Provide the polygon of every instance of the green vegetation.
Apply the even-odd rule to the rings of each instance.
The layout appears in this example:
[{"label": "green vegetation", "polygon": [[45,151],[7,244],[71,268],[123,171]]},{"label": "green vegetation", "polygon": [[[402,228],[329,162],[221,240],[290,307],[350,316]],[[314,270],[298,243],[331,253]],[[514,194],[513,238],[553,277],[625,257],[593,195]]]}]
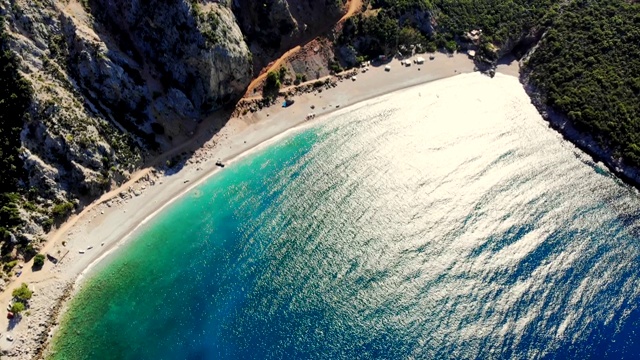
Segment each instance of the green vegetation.
[{"label": "green vegetation", "polygon": [[57,220],[60,221],[66,218],[71,212],[74,208],[75,207],[73,203],[71,202],[64,202],[62,203],[57,204],[52,208],[51,212],[52,216]]},{"label": "green vegetation", "polygon": [[81,5],[87,13],[90,13],[91,9],[90,8],[89,1],[91,0],[80,0],[80,3]]},{"label": "green vegetation", "polygon": [[11,312],[15,314],[19,314],[24,311],[27,307],[28,301],[32,298],[33,293],[28,287],[27,283],[22,283],[20,287],[15,289],[12,294],[15,300],[11,308]]},{"label": "green vegetation", "polygon": [[271,70],[267,75],[266,81],[263,90],[263,96],[268,99],[272,99],[276,98],[279,92],[281,86],[281,82],[280,78],[282,71],[276,72]]},{"label": "green vegetation", "polygon": [[55,34],[50,37],[48,46],[50,53],[50,57],[57,60],[57,62],[60,66],[64,66],[66,64],[66,60],[68,56],[68,47],[65,41],[64,35],[60,34]]},{"label": "green vegetation", "polygon": [[25,304],[19,301],[16,301],[11,307],[11,312],[13,312],[15,314],[19,314],[25,310],[26,308]]},{"label": "green vegetation", "polygon": [[[222,40],[218,34],[218,30],[220,26],[221,22],[218,16],[215,11],[211,11],[204,15],[200,10],[199,4],[195,3],[193,7],[196,17],[199,21],[201,28],[202,33],[205,39],[208,46],[213,46],[221,42]],[[224,28],[223,31],[227,31]]]},{"label": "green vegetation", "polygon": [[555,0],[505,0],[501,1],[489,0],[463,0],[459,1],[451,0],[433,0],[433,6],[437,14],[438,31],[442,33],[444,38],[450,38],[454,36],[460,36],[473,29],[483,29],[482,41],[488,43],[492,43],[500,47],[509,40],[518,39],[522,34],[527,33],[541,25],[549,11],[561,1]]},{"label": "green vegetation", "polygon": [[[499,47],[511,40],[519,39],[522,35],[538,28],[544,23],[550,10],[557,6],[558,0],[506,0],[502,1],[488,0],[371,0],[371,6],[375,10],[374,14],[362,14],[347,21],[340,39],[342,43],[357,43],[358,52],[366,55],[393,54],[404,46],[406,47],[419,44],[423,50],[432,52],[440,49],[452,52],[458,49],[458,44],[465,42],[464,34],[474,29],[483,29],[483,35],[480,40],[484,44],[492,44]],[[430,20],[435,17],[435,28]],[[354,42],[355,37],[361,41]]]},{"label": "green vegetation", "polygon": [[25,303],[29,300],[30,300],[33,294],[33,292],[29,289],[27,284],[26,283],[22,283],[20,287],[15,289],[12,293],[12,296],[17,299],[17,300]]},{"label": "green vegetation", "polygon": [[285,78],[286,78],[287,72],[286,68],[282,67],[280,67],[278,74],[278,78],[281,83],[284,82]]},{"label": "green vegetation", "polygon": [[296,76],[296,78],[294,82],[295,85],[298,85],[302,83],[307,81],[306,75],[304,74],[297,73]]},{"label": "green vegetation", "polygon": [[44,265],[45,261],[45,255],[41,254],[37,254],[36,256],[35,254],[34,260],[33,267],[38,268],[40,268]]},{"label": "green vegetation", "polygon": [[333,73],[339,73],[343,71],[344,69],[340,66],[339,62],[335,60],[330,60],[328,66],[329,64],[329,70]]},{"label": "green vegetation", "polygon": [[7,273],[8,273],[17,265],[18,261],[18,260],[7,261],[3,266],[3,270]]},{"label": "green vegetation", "polygon": [[365,17],[362,15],[348,19],[345,24],[339,42],[343,44],[356,44],[355,37],[360,39],[355,47],[358,52],[365,55],[374,56],[381,54],[387,54],[394,53],[400,44],[399,42],[400,24],[393,12],[383,9],[375,16]]},{"label": "green vegetation", "polygon": [[640,4],[621,0],[577,0],[564,8],[562,15],[555,18],[550,29],[527,64],[527,68],[533,70],[531,78],[534,84],[546,94],[547,103],[567,116],[577,128],[591,135],[602,145],[615,151],[615,157],[621,157],[629,164],[640,166]]},{"label": "green vegetation", "polygon": [[37,252],[32,243],[28,243],[27,245],[22,248],[22,252],[24,255],[26,259],[30,259],[37,254]]},{"label": "green vegetation", "polygon": [[[20,198],[17,193],[9,192],[0,193],[0,238],[6,242],[16,227],[22,224],[22,220],[19,213],[18,205]],[[6,191],[3,188],[1,191]]]},{"label": "green vegetation", "polygon": [[4,18],[0,16],[0,149],[0,198],[0,240],[7,241],[10,236],[22,222],[18,209],[21,198],[18,194],[18,181],[23,178],[23,165],[20,156],[20,134],[26,119],[33,92],[29,83],[18,73],[18,61],[9,48],[8,37],[4,30]]}]

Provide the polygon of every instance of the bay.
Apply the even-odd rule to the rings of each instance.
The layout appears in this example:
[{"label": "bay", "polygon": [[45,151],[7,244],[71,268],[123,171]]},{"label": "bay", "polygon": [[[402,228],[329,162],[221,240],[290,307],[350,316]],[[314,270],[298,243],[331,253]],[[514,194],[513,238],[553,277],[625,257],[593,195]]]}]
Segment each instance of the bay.
[{"label": "bay", "polygon": [[637,337],[639,289],[638,238],[640,203],[638,195],[546,126],[515,78],[498,75],[493,79],[477,74],[466,74],[397,92],[339,111],[233,163],[162,212],[85,281],[70,306],[53,343],[53,359],[115,359],[452,358],[490,358],[553,359],[637,357],[640,353]]}]

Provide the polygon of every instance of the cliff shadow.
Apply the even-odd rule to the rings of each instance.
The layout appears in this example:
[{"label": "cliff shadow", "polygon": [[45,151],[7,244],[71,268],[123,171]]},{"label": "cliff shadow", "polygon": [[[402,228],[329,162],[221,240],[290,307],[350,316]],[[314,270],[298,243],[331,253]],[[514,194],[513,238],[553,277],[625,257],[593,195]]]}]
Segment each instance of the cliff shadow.
[{"label": "cliff shadow", "polygon": [[513,62],[518,62],[519,58],[514,54],[510,53],[498,59],[496,63],[497,66],[502,66],[500,65],[508,66],[513,64]]},{"label": "cliff shadow", "polygon": [[[210,154],[203,154],[200,152],[209,152],[221,145],[217,142],[211,142],[216,135],[221,131],[234,116],[234,111],[240,100],[240,98],[229,103],[219,110],[210,113],[202,116],[198,121],[195,129],[186,134],[182,134],[176,139],[174,138],[172,147],[168,148],[164,152],[158,153],[150,158],[145,167],[150,167],[166,176],[172,176],[178,174],[189,164],[198,164],[211,159]],[[221,161],[225,159],[215,159]]]}]

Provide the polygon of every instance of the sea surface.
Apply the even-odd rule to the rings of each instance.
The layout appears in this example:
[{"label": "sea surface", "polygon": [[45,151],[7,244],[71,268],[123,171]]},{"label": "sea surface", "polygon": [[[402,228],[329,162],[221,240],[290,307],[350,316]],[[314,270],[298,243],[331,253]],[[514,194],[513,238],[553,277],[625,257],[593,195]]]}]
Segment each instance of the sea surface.
[{"label": "sea surface", "polygon": [[328,118],[294,132],[233,163],[162,212],[88,277],[72,302],[53,343],[54,359],[617,359],[640,357],[640,196],[555,133],[538,115],[516,78],[499,75],[492,79],[479,74],[466,74],[401,91],[332,113]]}]

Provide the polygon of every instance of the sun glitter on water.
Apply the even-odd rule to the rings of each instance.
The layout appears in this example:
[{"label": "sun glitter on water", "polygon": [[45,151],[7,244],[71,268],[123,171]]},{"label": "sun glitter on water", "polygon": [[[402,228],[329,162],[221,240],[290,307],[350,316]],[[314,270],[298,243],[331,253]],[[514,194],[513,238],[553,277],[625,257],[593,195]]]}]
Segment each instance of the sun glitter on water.
[{"label": "sun glitter on water", "polygon": [[559,359],[632,357],[640,354],[640,344],[634,335],[638,325],[638,229],[639,199],[635,192],[614,179],[547,127],[529,101],[517,79],[498,75],[493,79],[471,73],[409,89],[338,111],[316,126],[297,133],[226,168],[162,214],[88,280],[73,301],[54,342],[55,359],[138,359],[427,358],[555,358]]}]

